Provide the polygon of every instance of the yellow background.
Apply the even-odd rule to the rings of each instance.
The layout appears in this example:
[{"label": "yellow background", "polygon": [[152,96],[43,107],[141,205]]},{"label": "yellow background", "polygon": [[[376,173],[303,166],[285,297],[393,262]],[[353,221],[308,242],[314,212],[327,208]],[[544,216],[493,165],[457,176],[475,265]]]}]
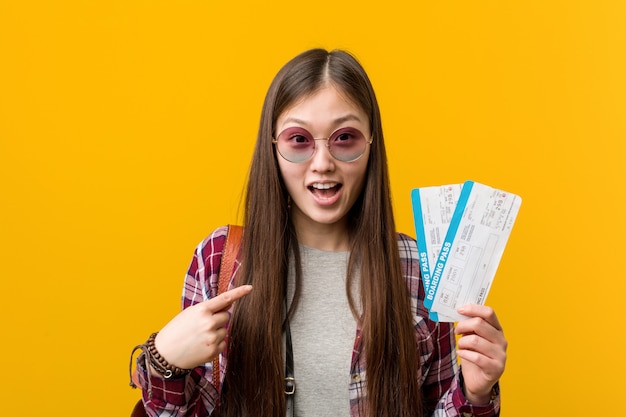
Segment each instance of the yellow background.
[{"label": "yellow background", "polygon": [[311,47],[346,48],[356,53],[369,73],[381,102],[399,229],[414,235],[409,192],[413,187],[453,183],[471,179],[520,194],[524,201],[488,301],[497,311],[511,345],[503,383],[503,416],[616,415],[622,411],[617,398],[624,389],[624,285],[626,89],[626,6],[619,0],[503,1],[266,2],[123,0],[0,0],[0,329],[2,350],[0,385],[3,416],[65,415],[126,416],[140,393],[127,387],[129,351],[178,311],[182,280],[195,246],[213,228],[240,219],[240,199],[258,123],[263,95],[277,69],[295,54]]}]

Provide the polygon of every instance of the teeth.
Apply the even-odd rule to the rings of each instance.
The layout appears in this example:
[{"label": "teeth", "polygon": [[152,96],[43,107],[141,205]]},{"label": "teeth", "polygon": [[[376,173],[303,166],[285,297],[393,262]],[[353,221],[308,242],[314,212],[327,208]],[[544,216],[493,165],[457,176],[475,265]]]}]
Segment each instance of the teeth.
[{"label": "teeth", "polygon": [[334,187],[338,184],[336,183],[313,183],[311,186],[316,189],[329,189]]}]

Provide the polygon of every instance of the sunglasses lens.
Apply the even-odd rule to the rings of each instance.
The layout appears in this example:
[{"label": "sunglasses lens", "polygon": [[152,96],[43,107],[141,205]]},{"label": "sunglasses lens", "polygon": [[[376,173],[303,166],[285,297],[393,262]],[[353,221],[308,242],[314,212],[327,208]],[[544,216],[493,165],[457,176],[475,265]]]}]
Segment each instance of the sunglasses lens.
[{"label": "sunglasses lens", "polygon": [[277,145],[279,153],[286,159],[291,162],[302,162],[308,159],[313,154],[315,147],[315,141],[309,132],[304,129],[297,127],[293,127],[287,129],[280,133],[277,139]]},{"label": "sunglasses lens", "polygon": [[330,152],[335,158],[341,161],[348,162],[356,160],[364,153],[366,145],[366,140],[363,134],[359,130],[347,127],[339,129],[332,134],[328,141]]}]

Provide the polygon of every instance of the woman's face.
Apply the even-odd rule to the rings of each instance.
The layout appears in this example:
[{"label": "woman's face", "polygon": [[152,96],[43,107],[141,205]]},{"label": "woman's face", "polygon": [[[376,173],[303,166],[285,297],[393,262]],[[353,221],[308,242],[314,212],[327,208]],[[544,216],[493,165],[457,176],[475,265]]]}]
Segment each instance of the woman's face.
[{"label": "woman's face", "polygon": [[[345,229],[347,225],[347,214],[363,190],[370,149],[370,144],[365,144],[365,151],[361,157],[351,162],[343,162],[333,157],[326,146],[326,141],[316,140],[314,155],[304,162],[293,163],[287,160],[278,152],[276,153],[280,170],[291,199],[291,211],[294,224],[300,235],[309,231],[320,233],[327,228],[339,226]],[[295,127],[304,128],[315,138],[327,138],[338,129],[347,127],[359,130],[368,141],[371,136],[368,116],[344,94],[331,85],[327,85],[316,92],[296,102],[288,108],[278,117],[275,130],[277,135],[289,128]]]}]

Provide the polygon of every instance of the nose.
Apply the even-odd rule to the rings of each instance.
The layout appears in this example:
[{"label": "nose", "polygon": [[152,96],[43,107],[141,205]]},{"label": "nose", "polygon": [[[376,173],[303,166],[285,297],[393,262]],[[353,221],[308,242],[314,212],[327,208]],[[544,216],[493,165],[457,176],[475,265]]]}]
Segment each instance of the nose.
[{"label": "nose", "polygon": [[315,151],[310,161],[310,167],[312,171],[319,172],[328,172],[334,170],[335,166],[335,159],[330,153],[329,149],[327,145],[327,141],[316,141],[316,146]]}]

